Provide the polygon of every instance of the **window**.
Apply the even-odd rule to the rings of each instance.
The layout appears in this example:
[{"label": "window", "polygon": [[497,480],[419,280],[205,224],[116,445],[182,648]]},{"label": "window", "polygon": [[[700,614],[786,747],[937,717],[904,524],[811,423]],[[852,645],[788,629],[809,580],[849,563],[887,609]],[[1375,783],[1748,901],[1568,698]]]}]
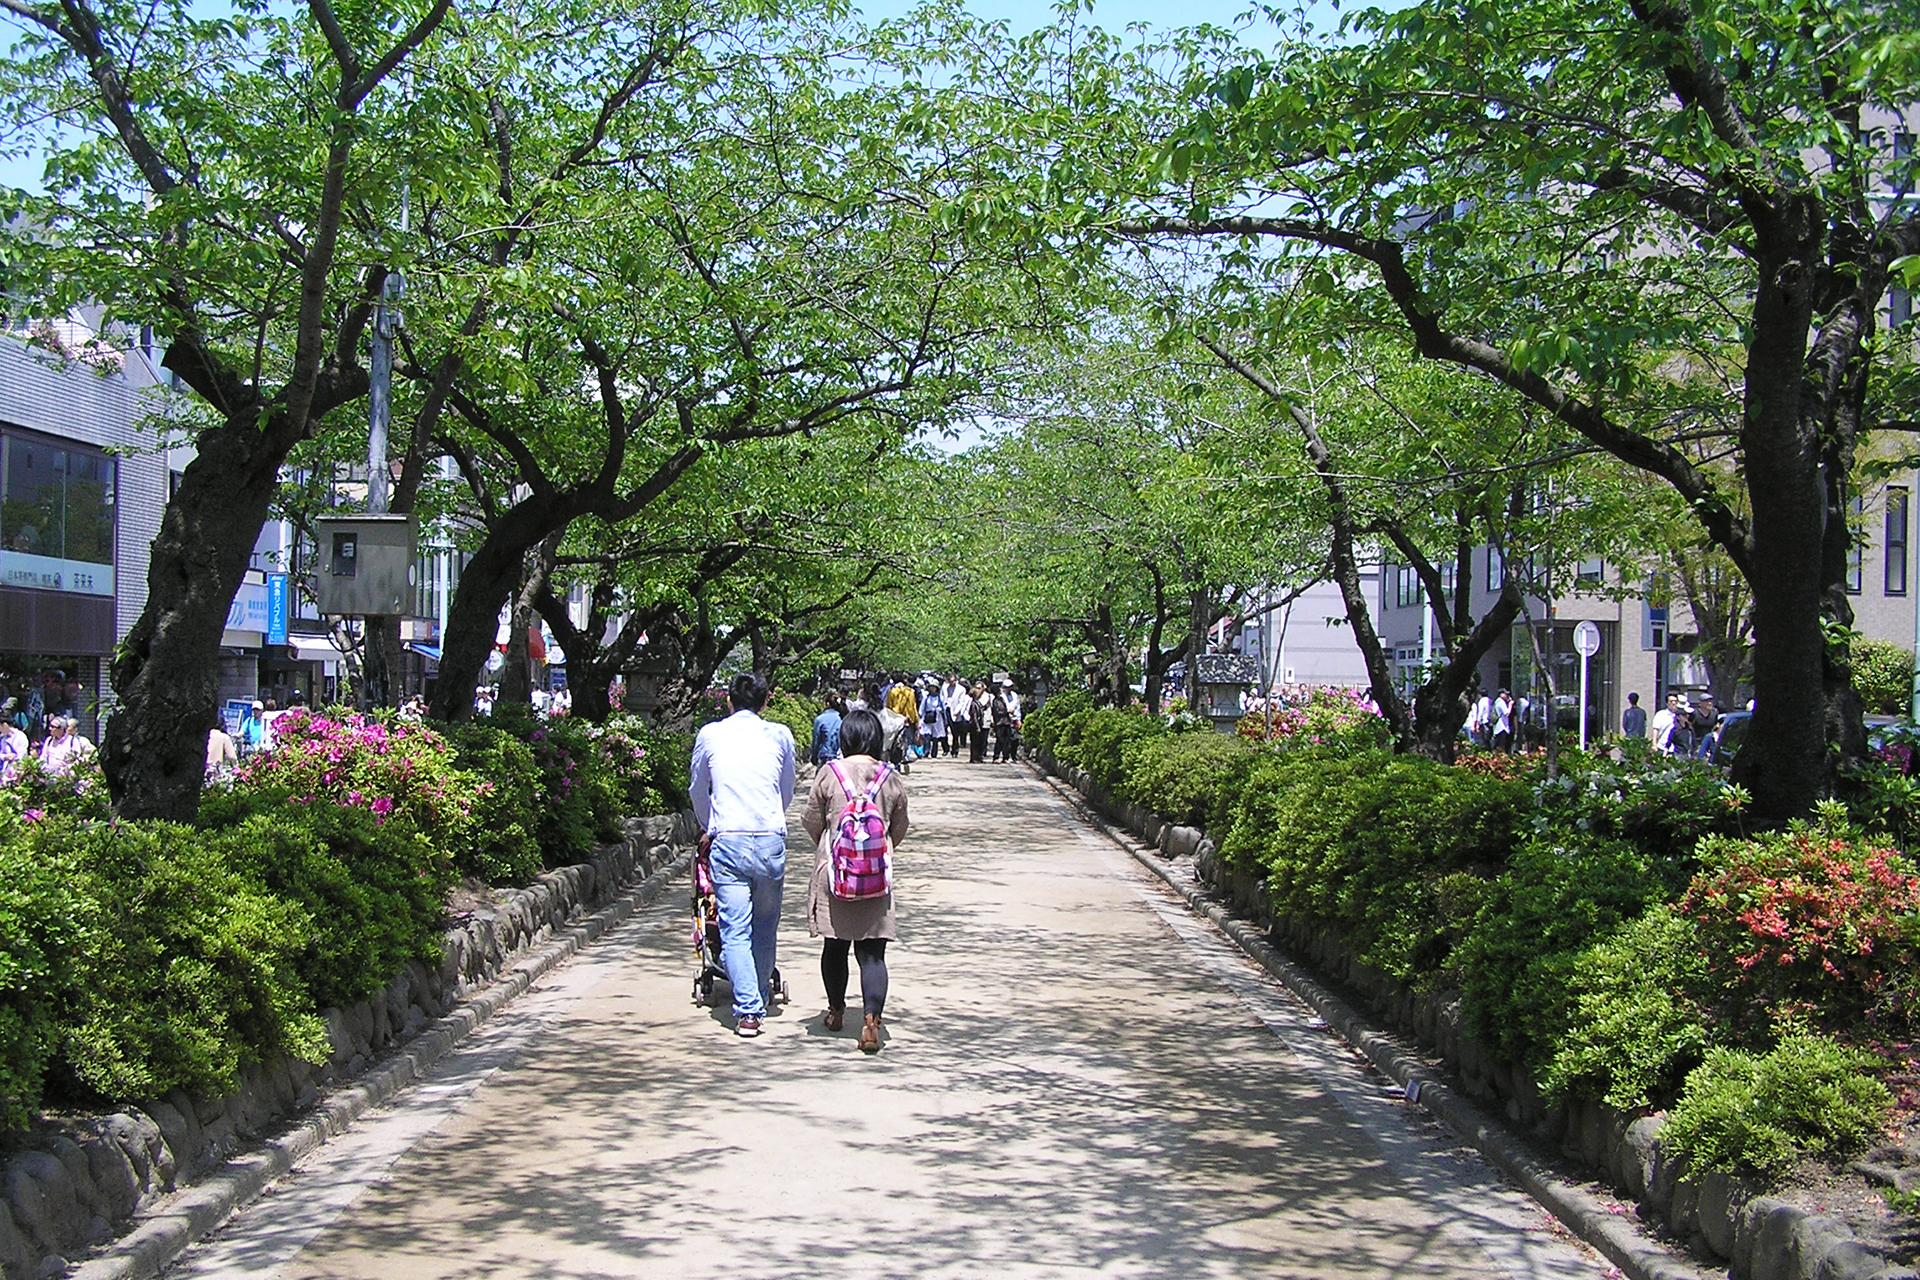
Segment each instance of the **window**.
[{"label": "window", "polygon": [[114,506],[115,461],[101,453],[10,433],[0,439],[0,583],[105,596],[113,594]]},{"label": "window", "polygon": [[1487,567],[1486,582],[1489,589],[1497,591],[1503,583],[1504,575],[1504,566],[1502,554],[1497,547],[1489,544],[1487,548]]},{"label": "window", "polygon": [[1418,576],[1411,566],[1402,566],[1399,571],[1398,604],[1402,606],[1414,606],[1423,602],[1423,593]]},{"label": "window", "polygon": [[1604,560],[1598,556],[1580,561],[1576,569],[1576,582],[1580,587],[1598,587],[1603,584],[1604,572]]},{"label": "window", "polygon": [[1850,520],[1850,535],[1846,570],[1845,589],[1848,594],[1860,594],[1863,588],[1864,532],[1860,527],[1859,519],[1863,511],[1862,499],[1856,495],[1849,502]]},{"label": "window", "polygon": [[1904,159],[1910,156],[1913,151],[1914,135],[1911,131],[1901,129],[1894,132],[1893,139],[1893,158],[1897,160]]},{"label": "window", "polygon": [[1888,290],[1888,299],[1889,329],[1912,323],[1913,318],[1912,292],[1904,288],[1893,287]]},{"label": "window", "polygon": [[1909,490],[1904,487],[1889,487],[1886,494],[1883,593],[1888,596],[1905,596],[1907,589],[1908,523],[1909,513]]}]

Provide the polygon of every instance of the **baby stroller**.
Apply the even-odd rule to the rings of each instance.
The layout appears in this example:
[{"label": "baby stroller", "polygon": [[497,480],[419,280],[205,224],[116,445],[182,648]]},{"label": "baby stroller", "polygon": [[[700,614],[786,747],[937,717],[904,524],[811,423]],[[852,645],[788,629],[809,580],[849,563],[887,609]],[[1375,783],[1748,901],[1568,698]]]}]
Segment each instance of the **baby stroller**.
[{"label": "baby stroller", "polygon": [[[692,1000],[699,1005],[715,1005],[715,980],[725,980],[727,975],[721,959],[721,939],[717,895],[714,889],[706,843],[704,839],[694,865],[691,891],[692,945],[699,967],[693,985]],[[776,966],[770,975],[774,1001],[783,1004],[791,1002],[789,989]]]},{"label": "baby stroller", "polygon": [[889,709],[882,709],[878,714],[883,733],[883,758],[903,774],[910,772],[910,759],[907,752],[907,738],[906,733],[909,723],[906,717]]}]

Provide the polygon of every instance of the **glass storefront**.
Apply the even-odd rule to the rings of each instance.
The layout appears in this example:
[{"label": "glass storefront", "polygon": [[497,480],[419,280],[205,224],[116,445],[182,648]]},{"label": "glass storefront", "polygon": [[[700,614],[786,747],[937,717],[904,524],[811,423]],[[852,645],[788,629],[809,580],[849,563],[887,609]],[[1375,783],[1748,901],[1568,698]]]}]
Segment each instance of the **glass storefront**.
[{"label": "glass storefront", "polygon": [[115,462],[102,452],[7,431],[0,440],[0,585],[110,597],[114,594],[113,546],[114,538]]}]

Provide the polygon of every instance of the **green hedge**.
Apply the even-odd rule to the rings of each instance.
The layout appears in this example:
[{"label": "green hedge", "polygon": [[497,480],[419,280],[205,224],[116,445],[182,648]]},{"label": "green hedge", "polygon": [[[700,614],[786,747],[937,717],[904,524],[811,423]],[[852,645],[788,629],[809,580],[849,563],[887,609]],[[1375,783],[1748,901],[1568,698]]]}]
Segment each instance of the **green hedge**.
[{"label": "green hedge", "polygon": [[0,790],[0,1129],[18,1127],[46,1100],[79,1105],[147,1099],[177,1088],[217,1094],[234,1088],[241,1066],[283,1052],[318,1062],[327,1048],[318,1009],[371,997],[411,959],[437,964],[447,891],[462,873],[497,883],[524,883],[547,864],[578,861],[599,841],[620,837],[622,817],[684,806],[687,745],[624,716],[601,725],[508,712],[477,723],[448,728],[324,709],[280,719],[274,747],[204,798],[196,825],[108,821],[97,770]]},{"label": "green hedge", "polygon": [[1358,959],[1419,990],[1459,990],[1468,1027],[1495,1052],[1530,1069],[1552,1099],[1600,1098],[1620,1107],[1675,1107],[1680,1146],[1696,1164],[1771,1176],[1799,1157],[1834,1157],[1858,1148],[1886,1117],[1886,1090],[1872,1078],[1880,1062],[1823,1036],[1882,1045],[1897,1060],[1920,1027],[1920,870],[1862,834],[1833,804],[1817,820],[1757,838],[1742,837],[1745,795],[1708,765],[1659,757],[1628,743],[1605,753],[1565,752],[1561,777],[1548,780],[1538,759],[1468,757],[1460,767],[1293,734],[1275,742],[1171,733],[1154,718],[1057,699],[1059,710],[1028,731],[1064,764],[1087,769],[1120,801],[1141,803],[1171,821],[1204,823],[1230,866],[1262,876],[1279,913],[1334,929]]}]

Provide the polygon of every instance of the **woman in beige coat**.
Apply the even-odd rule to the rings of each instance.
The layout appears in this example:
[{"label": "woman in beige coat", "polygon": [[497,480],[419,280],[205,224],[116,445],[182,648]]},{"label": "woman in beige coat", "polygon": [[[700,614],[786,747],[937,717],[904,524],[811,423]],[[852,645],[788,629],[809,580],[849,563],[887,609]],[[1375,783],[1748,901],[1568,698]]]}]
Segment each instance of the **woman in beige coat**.
[{"label": "woman in beige coat", "polygon": [[[802,817],[804,828],[817,844],[808,897],[809,935],[824,938],[820,968],[829,1004],[823,1021],[828,1031],[839,1031],[843,1025],[850,948],[861,972],[864,1018],[859,1047],[868,1054],[879,1051],[881,1018],[887,993],[886,943],[896,935],[893,894],[858,900],[838,899],[831,892],[831,855],[834,833],[849,796],[832,769],[823,766],[815,778]],[[848,711],[841,725],[840,740],[843,757],[838,763],[855,795],[862,794],[882,767],[883,732],[877,716],[869,710]],[[875,799],[894,847],[905,838],[908,828],[906,783],[899,773],[890,769]]]}]

